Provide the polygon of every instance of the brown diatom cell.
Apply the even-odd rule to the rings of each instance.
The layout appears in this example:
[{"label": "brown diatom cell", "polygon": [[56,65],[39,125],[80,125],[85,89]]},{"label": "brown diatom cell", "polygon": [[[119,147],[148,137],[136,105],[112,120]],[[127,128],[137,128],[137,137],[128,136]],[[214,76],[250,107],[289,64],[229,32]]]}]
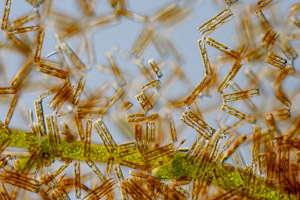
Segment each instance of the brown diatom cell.
[{"label": "brown diatom cell", "polygon": [[208,200],[219,199],[300,199],[299,177],[300,149],[299,131],[300,127],[299,98],[298,46],[300,21],[300,3],[296,0],[186,0],[176,1],[110,0],[105,1],[89,0],[66,1],[52,0],[2,0],[0,4],[1,19],[0,52],[0,199],[81,199],[85,200],[104,199],[149,199]]}]

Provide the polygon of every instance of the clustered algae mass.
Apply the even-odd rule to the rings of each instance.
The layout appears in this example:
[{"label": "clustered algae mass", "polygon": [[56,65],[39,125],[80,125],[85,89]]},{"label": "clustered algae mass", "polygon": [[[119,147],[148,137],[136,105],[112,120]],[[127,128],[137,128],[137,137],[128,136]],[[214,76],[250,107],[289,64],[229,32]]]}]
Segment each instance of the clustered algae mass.
[{"label": "clustered algae mass", "polygon": [[[78,9],[75,16],[58,8],[64,7],[64,2],[56,0],[2,0],[0,7],[3,11],[0,42],[0,101],[6,108],[1,110],[0,133],[0,199],[6,200],[21,199],[150,199],[208,199],[212,200],[231,199],[300,199],[299,148],[300,113],[297,100],[299,92],[298,53],[300,2],[281,0],[257,0],[253,1],[227,0],[189,0],[167,1],[150,12],[144,13],[132,6],[142,1],[128,0],[76,0],[68,2]],[[187,55],[193,55],[192,48],[188,54],[177,43],[171,34],[195,19],[201,22],[198,26],[184,32],[196,32],[199,36],[194,45],[200,47],[197,56],[202,62],[189,67]],[[129,49],[123,48],[119,41],[128,40],[123,32],[111,34],[108,38],[98,37],[94,33],[123,25],[126,21],[143,27],[136,35]],[[114,45],[107,49],[103,59],[96,50],[97,45],[109,40]],[[12,55],[14,60],[21,59],[13,76],[9,74],[11,63],[7,55]],[[32,110],[23,97],[32,91],[36,92],[32,99]],[[19,116],[28,126],[28,130],[20,130],[20,125],[13,120]],[[211,3],[213,14],[198,9]],[[98,13],[99,5],[107,8],[106,14]],[[191,72],[196,74],[195,85],[192,77],[186,76]],[[17,5],[28,6],[24,9],[17,10]],[[197,75],[200,64],[203,75]],[[221,38],[218,32],[222,33],[226,38]],[[187,43],[188,38],[179,38]],[[168,95],[173,92],[178,96]]]}]

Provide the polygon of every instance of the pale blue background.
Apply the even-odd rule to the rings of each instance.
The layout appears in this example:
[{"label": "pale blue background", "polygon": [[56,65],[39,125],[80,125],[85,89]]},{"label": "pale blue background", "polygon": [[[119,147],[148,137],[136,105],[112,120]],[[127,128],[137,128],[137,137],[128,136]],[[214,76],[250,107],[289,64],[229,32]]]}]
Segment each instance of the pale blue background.
[{"label": "pale blue background", "polygon": [[[196,28],[203,23],[215,15],[224,8],[223,0],[183,0],[177,2],[181,5],[191,5],[191,13],[189,17],[177,26],[171,28],[161,33],[169,34],[170,38],[174,43],[182,56],[184,62],[176,64],[180,64],[191,83],[190,87],[179,83],[173,86],[163,95],[170,98],[175,98],[180,96],[189,94],[192,89],[196,86],[203,77],[204,72],[197,42],[202,37]],[[98,29],[93,32],[91,36],[93,42],[96,59],[92,69],[88,73],[87,89],[92,92],[94,87],[100,87],[106,79],[111,82],[115,80],[100,73],[96,65],[100,63],[108,67],[108,62],[104,54],[114,46],[118,46],[126,51],[130,50],[135,40],[145,26],[141,23],[122,18],[120,23],[112,26]],[[18,104],[18,108],[14,114],[9,127],[11,127],[29,130],[27,126],[29,122],[28,117],[28,109],[34,110],[34,106],[33,102],[41,91],[32,90],[24,92]],[[9,80],[1,79],[0,83],[2,87],[8,85],[11,79],[18,70],[25,58],[21,56],[17,56],[13,53],[0,50],[0,59],[1,63],[6,69],[5,73]],[[212,37],[234,49],[239,46],[235,28],[237,21],[234,19],[227,23],[211,34]],[[158,9],[172,2],[165,0],[128,0],[128,10],[150,16]],[[221,119],[222,115],[219,109],[222,104],[220,94],[214,93],[212,98],[205,98],[197,104],[201,110],[205,110],[206,107],[212,104],[218,108],[212,113],[203,113],[204,119],[215,128],[217,127],[215,121]],[[80,8],[75,4],[76,0],[65,0],[61,1],[57,0],[54,4],[55,9],[68,15],[72,15],[81,22],[83,21]],[[197,135],[195,131],[188,127],[181,133],[182,124],[184,124],[178,119],[184,108],[172,112],[178,132],[178,141],[187,136],[188,142],[183,146],[190,146]],[[118,129],[112,121],[117,116],[109,115],[104,117],[105,122],[117,143],[119,144],[133,139],[133,132],[131,136],[122,134],[122,130]],[[126,80],[130,84],[133,78],[138,75],[138,70],[132,63],[128,62],[118,55],[116,57],[121,71],[127,74]],[[26,1],[20,0],[12,0],[12,11],[9,18],[11,20],[32,10],[32,8]],[[50,28],[51,24],[49,23],[46,29],[45,41],[42,52],[42,58],[54,50],[54,46],[56,42],[54,35],[54,30]],[[293,0],[282,0],[278,7],[279,11],[274,15],[284,23],[288,16],[287,9],[292,5],[299,1]],[[108,1],[102,0],[96,2],[96,15],[98,16],[107,14],[113,11],[109,6]],[[0,97],[4,101],[0,103],[0,120],[4,122],[10,101],[12,96]],[[151,44],[145,54],[144,59],[145,63],[150,59],[161,60],[160,56],[152,44]],[[257,97],[252,100],[258,105],[265,101],[266,97],[273,95],[270,83],[265,83],[264,86],[266,90],[265,97]],[[252,5],[257,1],[245,0],[231,9],[236,14],[247,8],[250,1]],[[133,96],[138,93],[140,85],[133,85],[129,96],[134,105],[136,111],[139,105]],[[162,85],[169,74],[169,65],[173,58],[168,57],[162,71],[165,76],[162,79]],[[241,151],[249,165],[250,159],[250,149],[251,145],[244,145]],[[215,57],[219,52],[210,47],[207,47],[210,60],[214,64]],[[77,39],[67,41],[73,49],[78,50],[78,36]],[[252,133],[252,126],[246,125],[244,129],[237,132],[247,134]],[[235,78],[236,82],[247,82],[242,72]],[[297,79],[290,79],[290,84],[284,87],[298,87]],[[46,105],[50,98],[44,100],[44,110],[47,115],[52,112]],[[222,78],[229,71],[230,64],[220,71]],[[98,135],[93,130],[93,141],[101,143]],[[166,113],[166,110],[161,110],[161,108],[155,108],[150,112]],[[0,2],[0,12],[3,12],[4,0]],[[4,34],[0,31],[0,42],[5,40]],[[83,60],[86,64],[88,60],[86,55],[83,55]],[[279,31],[283,30],[284,24],[277,27]],[[82,172],[88,171],[86,167],[82,165]],[[32,77],[44,78],[36,73]],[[165,138],[165,144],[170,142],[170,138]],[[267,17],[273,17],[271,13],[266,12]],[[264,107],[266,113],[272,108]],[[167,124],[165,124],[164,130],[169,131]],[[100,165],[103,173],[105,170],[104,165]],[[254,68],[254,72],[258,67],[256,66],[246,66]],[[260,64],[260,67],[264,67],[268,64]],[[296,104],[295,113],[299,111]],[[56,55],[50,59],[58,59]],[[238,105],[244,110],[243,104]],[[295,34],[300,32],[295,29]],[[145,83],[145,80],[138,82]],[[158,31],[163,31],[161,27]],[[245,112],[250,111],[245,108]]]}]

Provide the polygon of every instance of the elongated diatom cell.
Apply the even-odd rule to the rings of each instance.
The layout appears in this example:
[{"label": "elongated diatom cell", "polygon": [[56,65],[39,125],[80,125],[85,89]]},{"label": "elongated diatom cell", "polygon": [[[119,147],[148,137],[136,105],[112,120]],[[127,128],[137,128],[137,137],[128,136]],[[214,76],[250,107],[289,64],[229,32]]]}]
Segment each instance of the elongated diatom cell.
[{"label": "elongated diatom cell", "polygon": [[143,200],[174,199],[178,200],[263,199],[300,199],[300,145],[299,78],[298,61],[300,32],[300,3],[296,0],[221,0],[217,1],[205,0],[157,1],[137,0],[109,0],[105,1],[89,0],[68,1],[50,0],[2,0],[0,4],[1,19],[0,54],[0,199],[23,200],[30,199],[80,199],[87,200],[104,199]]}]

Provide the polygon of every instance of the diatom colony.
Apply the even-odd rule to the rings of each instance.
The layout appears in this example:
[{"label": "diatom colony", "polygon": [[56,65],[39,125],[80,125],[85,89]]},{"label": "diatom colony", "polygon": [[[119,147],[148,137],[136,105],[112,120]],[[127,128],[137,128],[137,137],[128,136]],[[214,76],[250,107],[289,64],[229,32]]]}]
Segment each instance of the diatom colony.
[{"label": "diatom colony", "polygon": [[[155,2],[144,1],[151,6],[150,11],[142,11],[133,6],[143,1],[125,0],[72,0],[65,3],[76,7],[75,15],[61,10],[63,1],[43,0],[6,0],[1,2],[2,16],[0,46],[0,96],[2,113],[0,121],[0,199],[6,200],[23,199],[121,199],[128,200],[177,199],[208,200],[237,199],[300,199],[300,142],[299,138],[300,122],[298,100],[299,89],[298,52],[300,3],[296,1],[264,0],[247,1],[237,0],[189,0],[167,1],[152,7]],[[184,28],[184,32],[197,33],[197,38],[192,44],[199,49],[195,55],[193,50],[182,49],[172,34],[192,21],[200,22],[192,29]],[[107,38],[95,36],[98,31],[112,30]],[[203,13],[199,9],[209,3],[213,9]],[[16,5],[27,5],[25,10],[18,10]],[[129,49],[118,42],[130,42]],[[30,106],[24,97],[31,94]],[[26,127],[19,125],[15,118],[24,122]],[[17,65],[10,61],[11,56],[14,60],[21,60]],[[104,49],[105,41],[114,44]],[[189,43],[189,38],[181,37],[181,41]],[[123,26],[126,30],[114,31]],[[16,72],[10,73],[13,64]],[[140,28],[131,28],[134,23]],[[105,51],[103,56],[97,50]],[[195,60],[190,63],[191,56]],[[103,13],[102,8],[108,9]]]}]

